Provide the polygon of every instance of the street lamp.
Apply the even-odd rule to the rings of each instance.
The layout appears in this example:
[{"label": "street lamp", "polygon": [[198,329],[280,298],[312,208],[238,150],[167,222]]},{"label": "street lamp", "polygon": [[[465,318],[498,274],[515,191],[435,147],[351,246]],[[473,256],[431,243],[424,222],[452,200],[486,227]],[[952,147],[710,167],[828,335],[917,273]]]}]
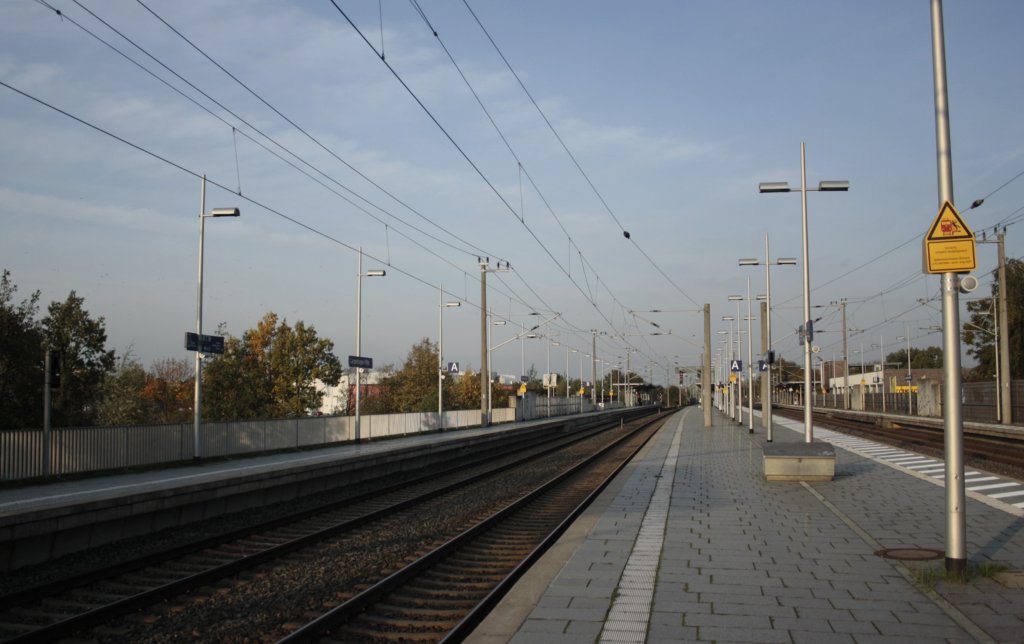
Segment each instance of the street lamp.
[{"label": "street lamp", "polygon": [[490,417],[488,409],[490,382],[488,351],[488,315],[486,278],[488,272],[506,272],[511,270],[508,262],[498,261],[496,268],[491,268],[489,264],[489,258],[481,258],[477,257],[481,275],[481,302],[480,306],[481,314],[481,378],[480,382],[481,404],[481,427],[488,427],[490,423]]},{"label": "street lamp", "polygon": [[880,344],[872,344],[871,348],[878,348],[880,351],[881,385],[882,403],[882,410],[883,416],[886,412],[885,385],[885,366],[884,343],[884,336],[880,336]]},{"label": "street lamp", "polygon": [[732,380],[734,373],[731,368],[732,362],[738,358],[733,332],[734,321],[738,325],[736,316],[727,315],[720,318],[724,321],[729,321],[728,340],[726,355],[727,368],[726,371],[729,375],[730,381],[728,388],[728,397],[729,417],[735,420],[737,419],[737,408],[738,404],[734,392],[738,391],[739,381],[739,376],[736,376],[737,381],[735,389]]},{"label": "street lamp", "polygon": [[[740,303],[743,299],[743,295],[729,295],[727,300],[736,302],[736,314],[735,318],[736,324],[736,360],[742,362],[742,347],[743,349],[740,311]],[[737,386],[738,424],[743,425],[743,371],[741,367],[737,373]]]},{"label": "street lamp", "polygon": [[766,277],[766,329],[767,341],[765,349],[765,360],[767,369],[765,373],[767,380],[762,386],[762,409],[767,442],[773,442],[772,389],[772,365],[774,361],[771,320],[771,290],[770,267],[774,265],[796,265],[797,259],[792,257],[778,258],[773,263],[770,258],[768,233],[765,232],[765,259],[763,263],[756,259],[748,258],[739,259],[739,266],[755,266],[764,265]]},{"label": "street lamp", "polygon": [[[362,357],[361,346],[361,285],[363,277],[386,277],[386,270],[371,270],[364,273],[362,267],[363,251],[359,246],[358,256],[357,279],[356,336],[356,357]],[[354,431],[354,440],[358,443],[361,439],[360,409],[361,401],[361,377],[362,367],[355,367],[355,398],[356,396]]]},{"label": "street lamp", "polygon": [[238,208],[215,208],[209,213],[205,213],[206,178],[204,174],[201,185],[201,200],[199,217],[200,227],[198,255],[197,312],[196,331],[198,338],[198,344],[195,357],[194,386],[194,412],[193,416],[194,452],[193,459],[197,461],[201,458],[200,433],[200,428],[202,420],[202,384],[203,336],[202,319],[203,294],[204,240],[205,218],[210,217],[240,217],[240,212]]},{"label": "street lamp", "polygon": [[444,302],[443,296],[444,296],[443,286],[439,286],[439,325],[438,348],[439,361],[438,376],[438,403],[439,429],[443,431],[445,427],[443,411],[443,382],[445,370],[445,365],[443,353],[443,312],[445,308],[461,307],[461,302],[457,301],[449,302]]},{"label": "street lamp", "polygon": [[910,345],[909,324],[905,323],[905,336],[901,336],[897,337],[897,341],[906,340],[907,344],[907,349],[906,353],[907,357],[907,375],[906,379],[908,411],[908,415],[913,415],[912,394],[912,373],[911,366]]},{"label": "street lamp", "polygon": [[[800,188],[802,208],[803,291],[804,301],[803,306],[804,320],[803,331],[804,355],[804,409],[805,443],[813,442],[813,427],[812,416],[813,412],[812,357],[813,327],[810,310],[810,289],[807,196],[807,191],[849,191],[849,181],[820,181],[817,189],[807,187],[806,172],[805,143],[801,142],[801,184]],[[790,188],[787,182],[759,183],[759,193],[791,192],[796,191]]]}]

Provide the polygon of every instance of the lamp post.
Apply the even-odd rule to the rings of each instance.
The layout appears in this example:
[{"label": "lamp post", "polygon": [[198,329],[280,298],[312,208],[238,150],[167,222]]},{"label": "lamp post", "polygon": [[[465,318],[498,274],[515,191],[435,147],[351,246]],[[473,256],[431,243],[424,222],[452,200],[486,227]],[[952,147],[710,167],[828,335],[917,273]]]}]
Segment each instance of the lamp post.
[{"label": "lamp post", "polygon": [[[820,181],[817,189],[807,187],[806,172],[805,143],[801,143],[801,181],[802,227],[803,275],[803,305],[804,323],[803,327],[804,359],[804,411],[805,443],[813,442],[813,412],[812,357],[813,323],[811,319],[810,302],[809,252],[808,235],[807,191],[849,191],[849,181]],[[759,183],[759,193],[791,192],[797,191],[784,182]]]},{"label": "lamp post", "polygon": [[461,302],[456,301],[450,302],[444,302],[444,295],[443,286],[439,286],[439,325],[438,348],[439,365],[438,372],[438,403],[439,429],[443,431],[445,427],[443,411],[443,380],[445,376],[445,365],[443,353],[443,312],[445,308],[461,307]]},{"label": "lamp post", "polygon": [[885,367],[884,344],[884,336],[880,336],[880,344],[876,345],[872,343],[872,348],[879,348],[880,352],[880,360],[881,374],[880,379],[881,383],[882,405],[882,413],[886,414],[885,383]]},{"label": "lamp post", "polygon": [[205,218],[210,217],[240,217],[240,212],[238,208],[216,208],[209,213],[205,213],[206,178],[204,174],[201,184],[201,198],[199,218],[200,226],[198,254],[197,311],[196,332],[199,337],[199,343],[195,356],[194,379],[194,411],[193,418],[194,450],[193,459],[197,461],[202,457],[201,451],[200,428],[202,421],[202,385],[203,335],[202,320],[203,296],[204,241]]},{"label": "lamp post", "polygon": [[[771,320],[771,289],[770,266],[775,265],[796,265],[797,259],[791,257],[777,258],[775,262],[771,262],[769,248],[769,234],[765,232],[765,258],[764,262],[766,279],[766,323],[767,345],[765,349],[765,358],[767,369],[764,375],[767,379],[767,387],[762,386],[762,410],[765,418],[766,442],[773,442],[772,389],[772,365],[774,361]],[[757,266],[763,263],[756,259],[743,258],[739,260],[739,266]]]},{"label": "lamp post", "polygon": [[[729,351],[733,352],[733,356],[736,361],[742,361],[742,341],[740,323],[739,303],[743,298],[738,295],[731,295],[726,298],[730,301],[736,301],[736,316],[723,316],[723,320],[730,319],[730,332],[735,321],[735,350],[732,346]],[[742,369],[735,372],[736,378],[735,388],[736,394],[735,406],[736,412],[734,416],[738,424],[743,425],[742,385],[743,385]],[[733,373],[731,363],[730,365],[730,373]],[[730,341],[733,341],[733,336],[730,334]]]},{"label": "lamp post", "polygon": [[516,339],[520,339],[521,344],[525,341],[520,337],[514,337],[501,343],[496,346],[490,346],[491,336],[490,327],[495,326],[504,326],[507,324],[506,320],[498,319],[500,320],[493,320],[489,328],[487,363],[488,376],[487,399],[487,417],[491,418],[493,410],[493,401],[490,375],[493,371],[492,366],[492,355],[494,350]]},{"label": "lamp post", "polygon": [[[362,358],[361,345],[361,285],[363,277],[383,277],[387,274],[385,270],[371,270],[364,273],[362,269],[362,261],[363,255],[361,246],[359,247],[358,256],[357,279],[356,334],[356,355]],[[361,395],[361,377],[362,367],[355,367],[355,393],[356,403],[355,407],[354,440],[358,443],[361,439],[361,421],[360,417]]]},{"label": "lamp post", "polygon": [[480,306],[481,316],[481,336],[480,340],[481,352],[481,369],[480,382],[481,404],[481,427],[487,427],[490,423],[488,408],[490,381],[488,353],[488,320],[486,276],[488,272],[506,272],[512,270],[507,262],[498,261],[496,268],[491,268],[489,264],[489,258],[477,258],[478,262],[481,273],[481,302]]},{"label": "lamp post", "polygon": [[736,408],[733,381],[733,372],[731,368],[731,363],[735,358],[733,332],[733,325],[735,316],[722,316],[721,320],[729,322],[729,330],[718,332],[723,335],[727,335],[726,348],[723,358],[726,366],[724,373],[728,374],[729,379],[727,399],[728,414],[734,421],[736,418]]},{"label": "lamp post", "polygon": [[913,415],[912,381],[911,352],[910,345],[909,324],[905,322],[905,336],[897,337],[897,341],[906,339],[907,349],[906,353],[907,357],[907,375],[906,379],[907,393],[907,403],[908,415]]},{"label": "lamp post", "polygon": [[753,342],[752,331],[752,320],[750,283],[750,279],[748,275],[747,282],[747,301],[748,309],[747,313],[748,331],[747,355],[748,361],[747,367],[748,387],[748,401],[749,405],[748,414],[748,427],[749,433],[754,434],[753,421],[753,379],[752,356],[752,346]]}]

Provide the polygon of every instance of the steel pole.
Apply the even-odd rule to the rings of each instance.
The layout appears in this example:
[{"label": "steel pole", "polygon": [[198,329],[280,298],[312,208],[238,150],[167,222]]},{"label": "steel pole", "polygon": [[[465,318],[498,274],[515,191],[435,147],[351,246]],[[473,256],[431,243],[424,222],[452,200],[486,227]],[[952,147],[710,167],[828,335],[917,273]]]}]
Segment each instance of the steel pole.
[{"label": "steel pole", "polygon": [[[945,466],[947,529],[945,567],[947,571],[961,573],[966,569],[966,531],[963,432],[961,397],[961,363],[959,333],[960,327],[959,318],[958,275],[952,271],[942,274],[943,320]],[[931,18],[933,54],[939,206],[954,202],[951,151],[942,8],[941,0],[931,0]]]},{"label": "steel pole", "polygon": [[811,318],[808,225],[806,171],[805,144],[801,142],[801,182],[802,228],[803,276],[804,351],[804,417],[805,443],[813,443],[813,375],[812,356],[813,328]]},{"label": "steel pole", "polygon": [[481,427],[489,426],[487,395],[489,385],[487,339],[487,293],[486,286],[487,262],[480,261],[481,277],[481,320],[480,345],[481,365],[480,384],[481,406]]},{"label": "steel pole", "polygon": [[202,318],[203,292],[203,278],[205,203],[206,175],[203,175],[201,185],[201,193],[199,217],[200,227],[198,254],[197,312],[196,332],[199,337],[195,356],[194,379],[194,398],[193,431],[194,445],[193,460],[197,461],[201,458],[200,437],[200,431],[202,420]]},{"label": "steel pole", "polygon": [[[359,246],[357,270],[357,295],[356,318],[356,355],[362,357],[361,346],[361,283],[363,274],[362,265],[362,248]],[[357,444],[361,439],[360,413],[361,381],[361,367],[355,367],[355,397],[354,440]]]},{"label": "steel pole", "polygon": [[444,431],[443,400],[443,375],[444,371],[443,350],[443,312],[444,308],[443,283],[439,287],[439,325],[438,348],[438,425],[440,430]]},{"label": "steel pole", "polygon": [[711,392],[711,339],[710,304],[706,302],[703,306],[704,336],[704,347],[702,363],[702,372],[701,376],[702,388],[701,396],[702,400],[704,427],[711,427],[713,423]]},{"label": "steel pole", "polygon": [[754,434],[753,419],[753,380],[752,357],[752,319],[751,298],[750,279],[748,275],[747,280],[747,301],[748,309],[747,313],[748,331],[748,340],[747,344],[748,352],[747,371],[748,381],[747,385],[748,389],[748,430],[750,434]]},{"label": "steel pole", "polygon": [[[766,316],[767,352],[770,357],[772,350],[771,307],[770,251],[769,246],[769,236],[766,231],[765,237],[766,296]],[[762,404],[762,410],[766,417],[766,442],[773,442],[773,413],[772,409],[773,403],[773,364],[769,363],[766,373],[767,379],[767,387],[762,390],[768,392]]]}]

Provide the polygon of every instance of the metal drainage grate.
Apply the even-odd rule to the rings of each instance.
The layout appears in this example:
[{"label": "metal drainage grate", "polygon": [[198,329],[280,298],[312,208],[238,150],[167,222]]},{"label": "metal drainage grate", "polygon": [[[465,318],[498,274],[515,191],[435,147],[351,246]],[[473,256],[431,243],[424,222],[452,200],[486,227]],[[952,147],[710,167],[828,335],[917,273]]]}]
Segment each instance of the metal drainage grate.
[{"label": "metal drainage grate", "polygon": [[873,554],[888,559],[907,561],[924,561],[940,559],[944,557],[945,553],[939,550],[928,548],[891,548],[879,550]]}]

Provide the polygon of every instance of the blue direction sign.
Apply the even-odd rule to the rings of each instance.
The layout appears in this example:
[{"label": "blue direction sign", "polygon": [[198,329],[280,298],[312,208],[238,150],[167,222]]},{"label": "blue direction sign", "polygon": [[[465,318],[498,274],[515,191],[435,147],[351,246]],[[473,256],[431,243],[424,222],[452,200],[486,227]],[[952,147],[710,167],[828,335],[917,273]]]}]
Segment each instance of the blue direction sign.
[{"label": "blue direction sign", "polygon": [[352,368],[359,368],[372,369],[372,358],[366,357],[354,356],[350,355],[348,358],[348,365]]},{"label": "blue direction sign", "polygon": [[220,354],[224,353],[224,337],[222,336],[199,334],[187,332],[185,336],[185,349],[191,351],[199,351],[203,353]]},{"label": "blue direction sign", "polygon": [[730,364],[730,372],[742,372],[742,360],[732,360]]},{"label": "blue direction sign", "polygon": [[458,362],[450,362],[446,364],[448,373],[455,375],[460,373],[460,368]]},{"label": "blue direction sign", "polygon": [[758,363],[758,368],[759,372],[767,372],[769,369],[769,363],[764,360],[759,360]]}]

